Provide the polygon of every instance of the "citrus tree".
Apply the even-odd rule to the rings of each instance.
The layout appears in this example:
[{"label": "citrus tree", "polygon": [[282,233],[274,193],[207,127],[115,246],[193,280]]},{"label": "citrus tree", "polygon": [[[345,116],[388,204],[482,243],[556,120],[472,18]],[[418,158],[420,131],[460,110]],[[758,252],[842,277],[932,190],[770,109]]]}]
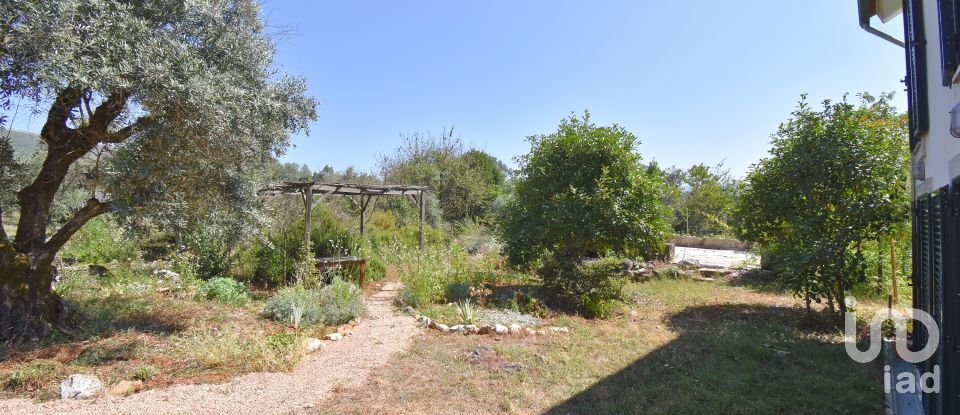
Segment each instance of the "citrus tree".
[{"label": "citrus tree", "polygon": [[584,257],[612,254],[648,256],[661,252],[669,231],[662,199],[665,186],[659,176],[641,165],[641,156],[636,152],[637,138],[619,125],[598,126],[590,121],[589,112],[581,116],[573,115],[561,121],[556,133],[527,137],[532,147],[528,154],[518,158],[519,168],[515,174],[512,195],[500,218],[500,230],[509,260],[515,264],[529,264],[548,256],[561,256],[576,262]]},{"label": "citrus tree", "polygon": [[770,156],[755,164],[745,180],[735,210],[735,227],[741,238],[763,244],[777,253],[781,277],[797,294],[811,301],[827,300],[832,310],[836,302],[841,312],[845,311],[844,297],[848,289],[865,278],[863,242],[893,231],[909,218],[909,156],[904,118],[890,103],[892,95],[873,96],[861,93],[859,103],[824,101],[819,110],[813,108],[802,98],[791,118],[782,124],[773,136]]}]

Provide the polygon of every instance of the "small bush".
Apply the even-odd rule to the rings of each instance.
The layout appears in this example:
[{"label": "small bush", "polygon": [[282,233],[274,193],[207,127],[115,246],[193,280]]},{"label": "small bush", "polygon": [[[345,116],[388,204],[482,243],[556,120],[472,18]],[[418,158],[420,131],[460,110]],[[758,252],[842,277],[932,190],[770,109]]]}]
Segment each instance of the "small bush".
[{"label": "small bush", "polygon": [[133,371],[132,378],[138,380],[145,382],[149,381],[151,379],[157,375],[157,369],[151,366],[140,366]]},{"label": "small bush", "polygon": [[612,313],[623,299],[623,288],[626,283],[626,279],[622,272],[623,258],[609,257],[578,264],[569,260],[559,259],[550,259],[541,267],[540,272],[546,290],[560,308],[581,311],[586,317],[605,318]]},{"label": "small bush", "polygon": [[108,216],[99,216],[86,223],[69,242],[62,252],[62,256],[66,258],[75,258],[84,263],[96,263],[100,264],[115,261],[127,261],[138,258],[139,253],[136,243],[125,237],[121,228]]},{"label": "small bush", "polygon": [[458,320],[463,324],[474,324],[477,322],[477,318],[473,304],[468,300],[467,300],[457,302],[457,310]]},{"label": "small bush", "polygon": [[272,347],[279,350],[284,350],[295,344],[296,340],[296,336],[292,334],[283,332],[279,332],[271,334],[267,338],[267,343]]},{"label": "small bush", "polygon": [[321,307],[324,323],[327,325],[335,325],[347,323],[362,315],[365,311],[364,301],[362,291],[354,284],[350,282],[342,280],[339,276],[335,276],[331,284],[320,289],[321,297]]},{"label": "small bush", "polygon": [[201,294],[205,299],[218,301],[227,304],[237,306],[241,306],[245,304],[249,301],[249,293],[245,286],[241,283],[233,279],[224,277],[217,277],[206,282],[201,289]]},{"label": "small bush", "polygon": [[462,252],[446,248],[428,247],[422,251],[412,248],[395,245],[389,255],[391,260],[396,266],[397,271],[404,286],[400,296],[402,302],[416,308],[422,308],[428,305],[440,302],[446,299],[449,285],[462,282],[467,279],[463,271],[464,262]]},{"label": "small bush", "polygon": [[508,308],[521,313],[531,315],[540,318],[544,318],[549,314],[549,310],[545,304],[540,300],[530,295],[520,291],[515,291],[509,299]]},{"label": "small bush", "polygon": [[317,324],[330,325],[337,325],[346,323],[355,319],[365,313],[365,308],[362,293],[355,284],[345,281],[336,275],[330,285],[317,289],[310,289],[299,286],[289,287],[279,291],[267,301],[264,311],[265,316],[283,324],[296,325],[294,315],[299,315],[299,325],[305,327]]},{"label": "small bush", "polygon": [[282,289],[267,300],[263,314],[267,317],[279,323],[295,326],[294,316],[299,309],[299,326],[308,327],[321,321],[320,310],[321,295],[319,289],[308,289],[299,285]]},{"label": "small bush", "polygon": [[502,248],[502,246],[496,239],[490,229],[483,225],[470,221],[468,221],[461,226],[460,231],[460,237],[458,238],[468,253],[472,255],[492,253],[499,253]]},{"label": "small bush", "polygon": [[219,276],[228,275],[231,269],[230,247],[224,230],[220,226],[211,225],[200,227],[189,234],[186,239],[186,243],[195,256],[194,261],[195,269],[199,277],[203,279],[208,279]]},{"label": "small bush", "polygon": [[685,279],[689,278],[693,276],[693,272],[684,269],[678,266],[674,265],[670,265],[668,266],[656,269],[653,272],[653,277],[657,279]]}]

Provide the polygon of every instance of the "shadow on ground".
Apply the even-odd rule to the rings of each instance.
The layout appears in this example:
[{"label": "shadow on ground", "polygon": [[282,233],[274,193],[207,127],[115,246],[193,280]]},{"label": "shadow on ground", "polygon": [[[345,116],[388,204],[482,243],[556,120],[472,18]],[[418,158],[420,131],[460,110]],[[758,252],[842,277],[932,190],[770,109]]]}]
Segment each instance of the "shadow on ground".
[{"label": "shadow on ground", "polygon": [[742,272],[736,276],[728,280],[727,283],[732,286],[748,288],[759,292],[781,294],[789,294],[788,290],[784,288],[777,277],[775,272],[761,269],[749,269]]},{"label": "shadow on ground", "polygon": [[667,324],[680,335],[674,340],[545,412],[549,414],[656,414],[660,413],[749,414],[881,414],[883,402],[880,364],[858,364],[847,356],[832,320],[822,315],[810,316],[796,308],[735,304],[693,307],[669,316]]}]

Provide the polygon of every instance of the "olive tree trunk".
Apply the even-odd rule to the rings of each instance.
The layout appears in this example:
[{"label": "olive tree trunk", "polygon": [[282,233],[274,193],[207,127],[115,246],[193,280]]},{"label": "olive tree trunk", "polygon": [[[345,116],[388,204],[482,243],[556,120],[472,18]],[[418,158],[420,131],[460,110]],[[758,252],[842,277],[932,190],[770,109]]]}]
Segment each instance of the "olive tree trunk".
[{"label": "olive tree trunk", "polygon": [[46,143],[47,155],[35,180],[17,193],[20,215],[16,233],[12,241],[0,225],[0,343],[43,338],[52,327],[62,325],[66,316],[66,309],[61,299],[52,289],[54,258],[63,245],[89,220],[108,211],[107,205],[93,197],[54,232],[48,235],[48,230],[52,203],[72,164],[89,152],[100,143],[119,142],[133,134],[130,126],[115,133],[108,133],[108,129],[126,105],[127,95],[122,93],[111,95],[93,112],[86,117],[80,128],[68,128],[67,123],[83,100],[89,100],[89,93],[68,88],[60,92],[52,104],[41,132],[41,139]]}]

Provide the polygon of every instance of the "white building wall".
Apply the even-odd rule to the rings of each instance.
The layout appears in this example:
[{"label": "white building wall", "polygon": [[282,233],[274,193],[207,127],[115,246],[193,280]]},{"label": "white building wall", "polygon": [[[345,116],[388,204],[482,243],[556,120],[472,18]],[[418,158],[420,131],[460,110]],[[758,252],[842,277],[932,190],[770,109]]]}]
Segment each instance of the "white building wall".
[{"label": "white building wall", "polygon": [[916,183],[915,196],[918,197],[936,190],[950,183],[952,179],[960,176],[960,139],[953,137],[950,133],[950,111],[960,100],[960,84],[954,84],[952,88],[942,86],[942,78],[938,8],[936,0],[923,0],[924,27],[926,42],[925,54],[926,58],[929,108],[929,130],[922,138],[913,155],[914,163],[923,162],[926,180]]}]

